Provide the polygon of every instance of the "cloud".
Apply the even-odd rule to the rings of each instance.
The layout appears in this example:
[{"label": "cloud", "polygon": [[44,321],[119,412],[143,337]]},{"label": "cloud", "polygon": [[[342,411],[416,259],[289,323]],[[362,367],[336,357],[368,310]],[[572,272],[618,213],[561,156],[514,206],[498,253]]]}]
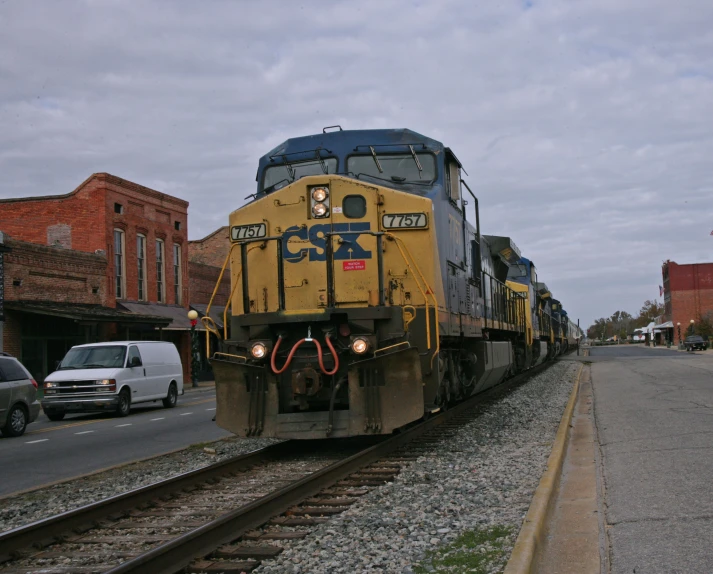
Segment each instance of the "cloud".
[{"label": "cloud", "polygon": [[540,276],[583,326],[620,308],[634,313],[645,299],[656,297],[662,260],[692,261],[710,259],[713,136],[710,122],[713,112],[713,4],[690,0],[674,4],[660,0],[601,0],[474,3],[465,1],[313,2],[140,2],[0,3],[0,197],[66,193],[95,171],[106,171],[191,201],[189,233],[195,239],[226,223],[228,212],[253,191],[258,157],[288,137],[319,132],[324,125],[341,124],[344,128],[407,127],[438,139],[454,149],[470,174],[468,181],[480,199],[483,231],[512,236],[524,254],[536,261]]}]

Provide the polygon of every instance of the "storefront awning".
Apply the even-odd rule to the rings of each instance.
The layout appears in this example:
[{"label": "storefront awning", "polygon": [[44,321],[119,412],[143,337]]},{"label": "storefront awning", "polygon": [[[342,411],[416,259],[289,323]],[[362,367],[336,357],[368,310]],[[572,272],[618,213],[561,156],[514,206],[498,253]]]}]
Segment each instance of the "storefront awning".
[{"label": "storefront awning", "polygon": [[671,330],[674,326],[672,321],[669,321],[656,326],[655,324],[654,329],[667,329],[671,328]]},{"label": "storefront awning", "polygon": [[152,324],[156,327],[166,327],[170,322],[163,316],[146,311],[140,313],[136,313],[117,308],[117,309],[103,306],[39,301],[5,301],[5,308],[14,311],[43,315],[60,317],[88,323],[97,322],[113,322],[125,324],[132,323]]},{"label": "storefront awning", "polygon": [[[125,302],[123,301],[117,304],[122,307],[135,314],[148,314],[160,316],[165,320],[169,320],[168,326],[164,327],[165,330],[190,330],[191,326],[190,321],[187,316],[188,310],[182,306],[172,305],[165,305],[149,303]],[[202,328],[199,322],[195,328],[200,330]]]}]

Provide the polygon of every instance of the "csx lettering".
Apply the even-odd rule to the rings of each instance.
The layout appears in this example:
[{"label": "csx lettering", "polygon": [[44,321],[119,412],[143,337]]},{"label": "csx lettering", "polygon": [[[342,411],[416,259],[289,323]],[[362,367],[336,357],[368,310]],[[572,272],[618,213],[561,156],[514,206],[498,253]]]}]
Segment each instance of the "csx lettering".
[{"label": "csx lettering", "polygon": [[[336,246],[333,256],[335,260],[364,259],[372,259],[372,252],[363,248],[358,241],[361,234],[345,233],[343,232],[370,231],[370,222],[361,222],[357,223],[315,224],[308,228],[293,226],[287,229],[283,235],[282,240],[283,256],[285,261],[296,263],[308,255],[309,261],[326,261],[326,233],[332,232],[337,233],[340,240]],[[294,251],[289,248],[295,244],[308,243],[312,245]],[[294,240],[291,246],[289,240]]]}]

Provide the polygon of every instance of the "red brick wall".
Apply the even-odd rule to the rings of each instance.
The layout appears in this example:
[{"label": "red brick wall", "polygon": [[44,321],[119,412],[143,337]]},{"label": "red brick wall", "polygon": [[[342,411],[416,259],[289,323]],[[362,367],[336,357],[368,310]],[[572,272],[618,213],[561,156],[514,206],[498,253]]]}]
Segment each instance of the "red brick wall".
[{"label": "red brick wall", "polygon": [[[106,250],[109,258],[110,276],[114,278],[114,229],[121,229],[125,234],[125,250],[126,292],[124,299],[137,302],[138,295],[137,234],[146,236],[146,248],[147,302],[158,302],[157,281],[156,239],[164,240],[164,303],[175,304],[174,258],[173,254],[174,244],[181,245],[182,290],[180,304],[187,308],[189,301],[187,214],[188,203],[181,200],[107,174],[105,178],[106,210],[108,223],[106,227]],[[110,295],[115,298],[115,281],[110,283]],[[122,214],[115,213],[115,206],[118,202],[123,208]],[[178,221],[180,230],[174,229]]]},{"label": "red brick wall", "polygon": [[203,239],[190,241],[188,245],[190,261],[220,268],[222,268],[230,247],[229,229],[227,225],[218,229]]},{"label": "red brick wall", "polygon": [[[101,181],[95,173],[71,193],[64,195],[29,198],[0,200],[0,230],[16,239],[43,245],[51,244],[53,239],[59,235],[64,246],[72,249],[92,253],[96,250],[107,248],[101,232],[105,227],[104,195]],[[57,224],[69,225],[69,232],[57,233]]]},{"label": "red brick wall", "polygon": [[[191,261],[189,265],[190,295],[190,303],[204,304],[208,304],[220,274],[221,268],[202,264]],[[230,271],[228,268],[223,276],[221,283],[213,303],[215,305],[222,306],[226,306],[230,293]]]},{"label": "red brick wall", "polygon": [[9,353],[15,357],[21,357],[21,327],[18,314],[10,310],[5,310],[4,316],[3,339],[3,351]]},{"label": "red brick wall", "polygon": [[25,300],[63,302],[104,305],[106,297],[106,274],[107,262],[105,256],[85,253],[56,247],[43,246],[8,238],[6,244],[13,250],[5,254],[5,300],[10,301]]},{"label": "red brick wall", "polygon": [[678,323],[680,323],[681,337],[685,338],[689,328],[691,319],[697,322],[699,318],[713,312],[713,263],[706,263],[682,265],[669,261],[663,265],[663,272],[665,295],[666,319],[672,321],[675,327],[674,329],[675,341],[678,342]]},{"label": "red brick wall", "polygon": [[[113,232],[116,227],[125,232],[125,248],[126,292],[124,298],[131,301],[138,301],[137,233],[146,236],[146,301],[157,302],[156,239],[165,240],[165,303],[175,304],[173,262],[173,244],[181,245],[182,294],[180,302],[185,308],[188,304],[189,288],[188,273],[187,202],[106,173],[94,174],[72,192],[66,195],[0,200],[0,229],[16,239],[42,245],[58,243],[66,248],[91,253],[101,249],[107,256],[105,304],[111,307],[116,305]],[[115,203],[123,207],[123,214],[115,214]],[[176,221],[180,229],[176,230]]]}]

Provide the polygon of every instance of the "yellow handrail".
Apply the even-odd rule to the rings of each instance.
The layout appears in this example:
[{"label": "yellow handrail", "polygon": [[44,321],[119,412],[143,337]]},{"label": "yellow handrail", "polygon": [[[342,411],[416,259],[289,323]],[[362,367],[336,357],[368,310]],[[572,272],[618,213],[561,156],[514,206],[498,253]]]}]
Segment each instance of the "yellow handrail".
[{"label": "yellow handrail", "polygon": [[[214,334],[221,340],[221,335],[216,323],[209,315],[210,310],[222,280],[224,273],[234,249],[240,245],[239,243],[232,244],[223,264],[222,268],[207,307],[205,316],[200,319],[207,331]],[[235,282],[231,290],[230,296],[224,310],[223,317],[223,339],[227,339],[227,333],[228,329],[227,320],[227,313],[232,305],[232,299],[242,273],[242,269],[240,269],[235,278]],[[206,339],[206,356],[210,357],[210,338],[207,334]],[[263,247],[265,243],[259,243],[248,248],[248,253],[254,249]]]},{"label": "yellow handrail", "polygon": [[[431,296],[433,300],[436,319],[435,323],[436,333],[436,348],[430,362],[432,369],[434,360],[440,350],[440,334],[438,312],[438,304],[433,289],[430,288],[418,265],[403,240],[392,233],[386,232],[385,235],[393,239],[409,269],[412,268],[403,250],[405,250],[425,287],[427,294]],[[414,276],[416,284],[419,290],[424,298],[426,315],[427,348],[431,349],[430,340],[430,318],[428,298],[419,284],[418,279]]]}]

